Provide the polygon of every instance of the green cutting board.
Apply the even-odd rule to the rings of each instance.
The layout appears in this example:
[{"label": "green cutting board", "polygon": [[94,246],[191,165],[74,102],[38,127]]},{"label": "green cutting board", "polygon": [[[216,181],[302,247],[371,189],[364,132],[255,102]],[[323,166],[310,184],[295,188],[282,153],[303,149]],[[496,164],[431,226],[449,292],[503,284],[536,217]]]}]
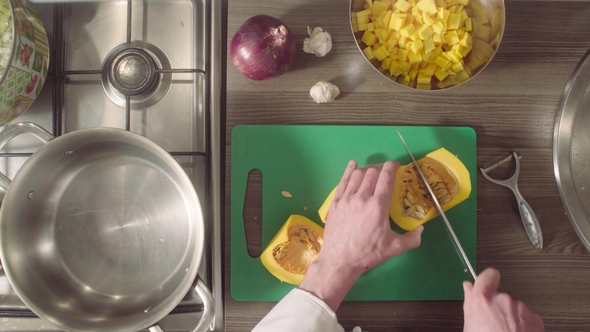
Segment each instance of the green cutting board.
[{"label": "green cutting board", "polygon": [[[475,268],[476,246],[476,132],[469,127],[371,126],[289,125],[243,125],[233,128],[231,139],[231,208],[230,293],[236,301],[278,301],[296,286],[280,282],[265,269],[259,258],[248,256],[243,216],[244,203],[249,172],[257,168],[262,174],[262,242],[264,248],[291,214],[301,214],[322,225],[317,210],[331,191],[338,183],[349,160],[354,159],[360,166],[396,159],[403,165],[411,162],[395,130],[399,130],[417,159],[438,148],[444,147],[459,158],[470,172],[472,191],[468,199],[446,213],[467,255]],[[471,279],[458,257],[439,217],[426,223],[420,247],[393,258],[365,273],[355,284],[345,299],[354,301],[380,300],[463,300],[462,281]],[[293,195],[287,199],[280,193],[285,190]],[[404,232],[394,224],[390,223],[395,231]]]}]

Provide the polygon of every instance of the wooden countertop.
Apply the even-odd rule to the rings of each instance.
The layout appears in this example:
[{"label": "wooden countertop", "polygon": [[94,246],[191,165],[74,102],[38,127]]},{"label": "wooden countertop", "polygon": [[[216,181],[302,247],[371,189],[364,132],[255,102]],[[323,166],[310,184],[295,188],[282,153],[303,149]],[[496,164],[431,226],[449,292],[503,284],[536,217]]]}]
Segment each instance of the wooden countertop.
[{"label": "wooden countertop", "polygon": [[[526,237],[514,198],[510,191],[487,181],[479,173],[477,180],[478,223],[477,242],[477,272],[491,266],[498,268],[502,274],[501,290],[524,302],[543,317],[547,331],[590,331],[590,325],[590,256],[571,226],[560,199],[553,171],[552,154],[554,121],[562,99],[564,87],[579,61],[590,48],[590,2],[506,1],[507,26],[499,51],[489,66],[471,81],[459,87],[439,93],[412,91],[395,85],[379,75],[363,58],[352,39],[348,22],[348,1],[338,0],[307,1],[303,0],[279,1],[228,0],[228,42],[242,23],[251,16],[265,14],[279,18],[292,30],[297,40],[297,55],[291,70],[279,78],[258,82],[247,79],[238,72],[228,57],[226,114],[225,277],[226,331],[249,331],[276,303],[234,302],[229,293],[229,271],[230,137],[232,128],[239,124],[368,124],[391,125],[461,125],[473,127],[477,133],[477,164],[482,167],[516,150],[522,157],[519,184],[522,193],[536,212],[543,230],[545,246],[542,251],[535,250]],[[368,331],[462,331],[462,301],[435,302],[345,302],[337,313],[341,323],[348,332],[357,325]],[[333,50],[323,59],[301,51],[307,25],[323,27],[333,35]],[[342,90],[336,102],[317,105],[309,97],[309,89],[319,80],[332,81]]]}]

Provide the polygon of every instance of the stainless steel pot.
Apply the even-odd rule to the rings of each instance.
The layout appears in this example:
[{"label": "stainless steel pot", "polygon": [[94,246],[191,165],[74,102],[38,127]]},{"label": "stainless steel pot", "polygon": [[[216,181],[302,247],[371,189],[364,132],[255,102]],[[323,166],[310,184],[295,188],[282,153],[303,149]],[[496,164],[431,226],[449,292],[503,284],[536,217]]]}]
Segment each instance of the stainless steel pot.
[{"label": "stainless steel pot", "polygon": [[150,327],[150,331],[162,331],[156,324],[174,308],[193,285],[203,300],[205,311],[195,331],[207,331],[213,317],[213,298],[197,274],[203,249],[204,227],[200,203],[193,186],[183,169],[166,151],[145,137],[123,130],[107,128],[84,129],[55,138],[42,128],[31,123],[16,123],[8,126],[0,135],[0,150],[12,137],[29,132],[47,143],[27,160],[11,182],[4,175],[0,176],[0,186],[8,187],[0,212],[0,255],[6,275],[20,298],[37,315],[64,329],[74,331],[135,331]]}]

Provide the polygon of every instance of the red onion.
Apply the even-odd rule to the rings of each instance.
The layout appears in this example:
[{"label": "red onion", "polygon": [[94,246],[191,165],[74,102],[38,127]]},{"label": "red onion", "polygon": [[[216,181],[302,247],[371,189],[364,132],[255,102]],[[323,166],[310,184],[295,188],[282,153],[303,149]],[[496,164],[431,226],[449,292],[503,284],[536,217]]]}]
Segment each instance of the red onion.
[{"label": "red onion", "polygon": [[241,73],[253,80],[264,80],[282,75],[290,68],[294,60],[296,50],[296,46],[291,31],[279,20],[273,17],[266,15],[258,15],[250,18],[239,28],[231,40],[230,49],[230,55],[234,64]]}]

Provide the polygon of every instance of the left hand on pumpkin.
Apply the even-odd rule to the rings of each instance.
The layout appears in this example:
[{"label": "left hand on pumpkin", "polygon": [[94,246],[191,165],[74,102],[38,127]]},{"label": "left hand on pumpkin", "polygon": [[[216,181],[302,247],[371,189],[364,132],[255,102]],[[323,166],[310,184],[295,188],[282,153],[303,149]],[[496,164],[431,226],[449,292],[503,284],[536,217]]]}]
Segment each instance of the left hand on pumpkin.
[{"label": "left hand on pumpkin", "polygon": [[392,257],[419,246],[423,226],[419,227],[413,231],[398,235],[390,229],[389,211],[395,175],[400,163],[389,161],[383,164],[366,166],[357,170],[356,161],[350,161],[339,184],[329,211],[324,234],[324,240],[320,254],[308,270],[300,286],[301,289],[308,291],[320,298],[336,311],[357,278],[365,272]]}]

